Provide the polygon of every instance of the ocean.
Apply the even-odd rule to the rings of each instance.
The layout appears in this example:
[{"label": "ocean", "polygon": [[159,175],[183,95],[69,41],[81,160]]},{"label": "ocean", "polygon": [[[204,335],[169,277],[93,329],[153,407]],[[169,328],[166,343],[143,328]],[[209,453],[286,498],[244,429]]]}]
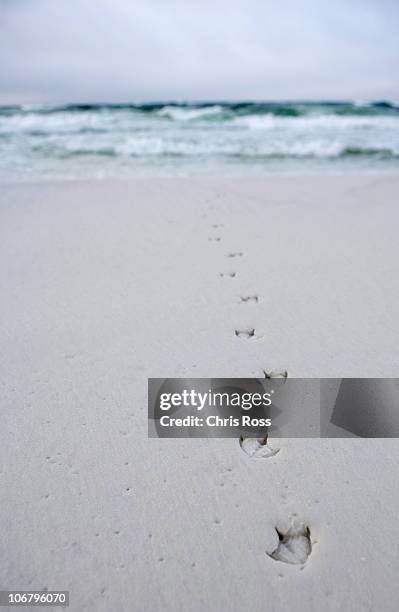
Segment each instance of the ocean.
[{"label": "ocean", "polygon": [[123,178],[142,175],[239,174],[345,172],[397,172],[399,168],[399,105],[382,101],[378,102],[236,102],[117,104],[72,104],[56,106],[0,106],[0,180],[80,179]]}]

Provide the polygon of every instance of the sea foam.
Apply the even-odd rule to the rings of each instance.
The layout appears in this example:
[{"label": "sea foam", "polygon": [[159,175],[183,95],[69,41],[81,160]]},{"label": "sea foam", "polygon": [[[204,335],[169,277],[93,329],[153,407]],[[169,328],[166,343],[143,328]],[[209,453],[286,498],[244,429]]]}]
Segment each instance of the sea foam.
[{"label": "sea foam", "polygon": [[0,178],[55,178],[132,176],[137,173],[230,172],[316,171],[327,168],[345,171],[380,170],[397,171],[399,156],[399,107],[391,102],[296,102],[233,102],[122,104],[77,104],[57,106],[42,105],[0,106],[0,151],[2,159]]}]

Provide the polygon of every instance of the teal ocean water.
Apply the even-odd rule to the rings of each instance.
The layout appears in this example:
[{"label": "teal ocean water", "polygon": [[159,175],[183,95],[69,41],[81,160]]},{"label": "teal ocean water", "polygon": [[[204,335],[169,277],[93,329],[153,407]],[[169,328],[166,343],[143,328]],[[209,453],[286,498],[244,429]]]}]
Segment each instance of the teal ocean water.
[{"label": "teal ocean water", "polygon": [[0,180],[12,180],[127,177],[140,175],[233,174],[258,174],[278,172],[302,173],[323,171],[342,172],[399,171],[399,105],[382,101],[378,102],[236,102],[125,104],[74,104],[59,106],[0,106]]}]

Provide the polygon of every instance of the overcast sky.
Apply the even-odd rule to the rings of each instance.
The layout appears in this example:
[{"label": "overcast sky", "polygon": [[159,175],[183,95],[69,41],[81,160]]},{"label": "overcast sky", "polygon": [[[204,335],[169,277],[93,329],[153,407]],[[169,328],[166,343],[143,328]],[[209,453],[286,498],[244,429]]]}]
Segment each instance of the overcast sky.
[{"label": "overcast sky", "polygon": [[0,103],[104,101],[121,101],[233,99],[399,99],[399,0],[74,0],[0,0]]}]

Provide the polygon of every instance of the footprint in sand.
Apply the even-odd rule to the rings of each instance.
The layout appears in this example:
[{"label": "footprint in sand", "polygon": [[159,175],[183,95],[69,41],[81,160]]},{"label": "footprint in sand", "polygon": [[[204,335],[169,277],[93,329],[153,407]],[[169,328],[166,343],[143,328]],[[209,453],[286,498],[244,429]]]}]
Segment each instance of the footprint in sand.
[{"label": "footprint in sand", "polygon": [[256,295],[252,295],[254,296],[240,296],[240,302],[245,303],[258,303],[259,299],[260,298]]},{"label": "footprint in sand", "polygon": [[249,329],[239,330],[235,330],[235,335],[238,337],[242,338],[246,338],[248,339],[255,336],[255,329],[253,328],[247,328]]},{"label": "footprint in sand", "polygon": [[288,371],[286,370],[270,371],[262,370],[264,375],[265,379],[282,379],[285,381],[288,377]]},{"label": "footprint in sand", "polygon": [[271,552],[265,553],[274,560],[290,564],[304,565],[312,551],[312,545],[310,537],[310,530],[308,526],[301,524],[292,524],[286,531],[282,530],[277,527],[275,529],[278,536],[278,546]]},{"label": "footprint in sand", "polygon": [[274,449],[267,444],[267,438],[244,438],[242,435],[240,438],[240,445],[242,449],[249,457],[257,459],[261,459],[273,457],[279,453],[280,449]]}]

